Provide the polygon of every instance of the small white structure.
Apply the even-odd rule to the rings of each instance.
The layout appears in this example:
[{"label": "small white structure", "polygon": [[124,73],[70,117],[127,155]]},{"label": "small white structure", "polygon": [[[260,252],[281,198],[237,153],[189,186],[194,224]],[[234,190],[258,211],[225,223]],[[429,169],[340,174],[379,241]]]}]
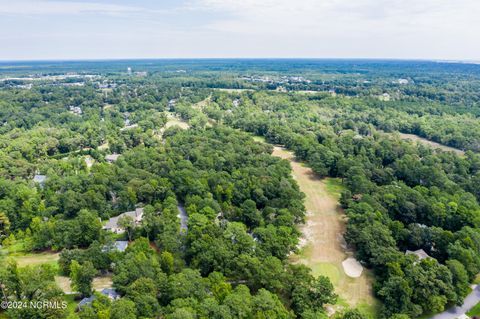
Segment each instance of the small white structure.
[{"label": "small white structure", "polygon": [[46,175],[42,175],[36,174],[38,175],[35,175],[33,179],[34,183],[38,184],[39,186],[43,188],[47,179]]},{"label": "small white structure", "polygon": [[118,224],[119,221],[121,217],[126,216],[131,217],[135,224],[135,225],[139,225],[143,219],[143,208],[136,208],[135,211],[126,212],[115,217],[110,218],[106,224],[103,228],[105,230],[110,231],[117,234],[121,234],[125,232],[125,229]]},{"label": "small white structure", "polygon": [[174,99],[170,99],[168,102],[168,107],[170,111],[173,111],[176,105],[176,100]]},{"label": "small white structure", "polygon": [[102,248],[102,252],[110,252],[112,251],[125,252],[128,246],[129,242],[127,241],[115,241],[114,243],[106,245]]},{"label": "small white structure", "polygon": [[363,271],[363,266],[354,258],[350,257],[348,258],[342,262],[342,264],[345,274],[349,277],[353,278],[357,278],[361,276]]},{"label": "small white structure", "polygon": [[123,131],[136,128],[138,127],[138,124],[130,124],[132,125],[128,125],[120,129],[120,131]]},{"label": "small white structure", "polygon": [[95,161],[91,156],[86,156],[84,160],[87,167],[87,168],[91,168],[93,165]]},{"label": "small white structure", "polygon": [[418,249],[420,250],[412,251],[408,250],[404,253],[407,255],[416,255],[419,260],[420,261],[426,258],[431,257],[422,249]]},{"label": "small white structure", "polygon": [[398,79],[398,83],[401,85],[405,85],[409,84],[409,80],[407,79],[400,78],[402,79]]},{"label": "small white structure", "polygon": [[69,109],[70,113],[77,115],[79,115],[79,116],[83,114],[83,112],[81,108],[82,107],[74,106],[69,106]]},{"label": "small white structure", "polygon": [[110,155],[106,155],[105,158],[107,162],[112,163],[116,161],[117,161],[120,156],[120,154],[108,154]]}]

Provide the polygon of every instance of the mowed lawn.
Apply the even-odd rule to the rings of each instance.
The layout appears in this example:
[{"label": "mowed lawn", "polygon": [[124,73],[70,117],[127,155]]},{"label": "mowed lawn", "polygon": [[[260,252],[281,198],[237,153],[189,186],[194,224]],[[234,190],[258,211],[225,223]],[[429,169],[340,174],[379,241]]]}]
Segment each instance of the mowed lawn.
[{"label": "mowed lawn", "polygon": [[372,286],[372,276],[368,270],[364,269],[363,274],[358,278],[351,278],[346,276],[341,263],[353,253],[348,252],[343,237],[345,230],[345,216],[338,203],[343,186],[340,179],[329,178],[323,179],[318,178],[310,168],[295,160],[292,153],[280,147],[275,147],[273,155],[290,161],[292,168],[292,173],[302,192],[306,195],[305,202],[307,213],[306,222],[302,229],[305,245],[298,254],[292,257],[293,261],[305,264],[311,268],[314,276],[323,275],[329,277],[340,297],[340,305],[345,307],[354,306],[361,308],[367,314],[375,317],[378,301],[373,297]]},{"label": "mowed lawn", "polygon": [[189,124],[178,116],[174,115],[174,113],[170,113],[170,111],[167,115],[167,118],[168,120],[165,126],[165,129],[167,129],[171,127],[177,126],[183,129],[187,129],[190,127]]},{"label": "mowed lawn", "polygon": [[6,259],[10,258],[16,261],[19,267],[25,267],[30,265],[49,264],[53,266],[57,267],[57,262],[59,258],[59,252],[42,252],[36,253],[30,252],[26,252],[25,247],[23,241],[17,241],[10,246],[2,248],[1,252],[2,258]]}]

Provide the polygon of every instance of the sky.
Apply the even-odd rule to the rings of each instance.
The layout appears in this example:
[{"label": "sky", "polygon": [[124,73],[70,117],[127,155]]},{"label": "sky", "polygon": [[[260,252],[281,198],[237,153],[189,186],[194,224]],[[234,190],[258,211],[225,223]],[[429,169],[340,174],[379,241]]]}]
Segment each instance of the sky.
[{"label": "sky", "polygon": [[374,58],[452,60],[469,60],[480,61],[480,1],[474,0],[118,0],[0,0],[0,60],[116,59],[129,58]]}]

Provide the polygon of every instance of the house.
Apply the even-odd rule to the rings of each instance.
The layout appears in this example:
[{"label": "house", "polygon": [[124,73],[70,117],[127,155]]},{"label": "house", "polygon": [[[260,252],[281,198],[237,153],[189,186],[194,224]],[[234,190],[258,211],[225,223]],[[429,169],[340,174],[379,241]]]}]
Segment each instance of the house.
[{"label": "house", "polygon": [[405,254],[408,255],[413,255],[417,256],[420,261],[426,258],[431,257],[422,249],[418,249],[420,250],[413,251],[407,250]]},{"label": "house", "polygon": [[176,104],[176,100],[174,99],[170,99],[168,102],[168,107],[170,111],[173,111],[175,108]]},{"label": "house", "polygon": [[121,296],[115,289],[111,288],[105,288],[101,291],[101,295],[102,294],[106,296],[111,300],[117,300],[121,298]]},{"label": "house", "polygon": [[77,310],[80,311],[83,307],[91,305],[91,303],[97,298],[93,295],[87,298],[84,298],[79,302],[77,306]]},{"label": "house", "polygon": [[[111,288],[106,288],[100,291],[101,294],[106,296],[107,297],[111,300],[117,300],[121,298],[121,296],[115,289]],[[96,298],[96,296],[95,295],[91,295],[91,296],[87,298],[83,298],[78,304],[77,306],[77,310],[80,311],[86,306],[90,306]]]},{"label": "house", "polygon": [[39,184],[39,186],[43,188],[47,179],[46,175],[37,175],[39,174],[35,175],[33,179],[34,183]]},{"label": "house", "polygon": [[125,251],[128,246],[128,241],[116,241],[111,245],[105,245],[102,250],[102,252],[117,251],[121,252],[125,252]]},{"label": "house", "polygon": [[110,231],[114,233],[121,234],[125,232],[125,229],[121,227],[118,223],[121,217],[126,216],[128,216],[132,218],[135,224],[136,225],[140,224],[143,218],[143,208],[136,208],[135,211],[127,212],[126,212],[115,217],[110,218],[106,224],[103,228],[104,229],[108,231]]},{"label": "house", "polygon": [[110,155],[106,155],[105,158],[108,163],[112,163],[116,161],[117,161],[117,160],[120,156],[120,154],[108,154]]}]

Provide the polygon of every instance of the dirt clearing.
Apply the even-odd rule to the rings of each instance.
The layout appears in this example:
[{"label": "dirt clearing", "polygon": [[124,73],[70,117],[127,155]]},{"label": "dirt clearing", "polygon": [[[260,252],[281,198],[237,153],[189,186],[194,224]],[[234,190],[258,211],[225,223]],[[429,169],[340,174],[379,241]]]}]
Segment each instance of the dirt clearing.
[{"label": "dirt clearing", "polygon": [[295,160],[292,153],[280,147],[274,147],[273,155],[290,161],[292,168],[292,173],[302,192],[306,194],[305,203],[307,214],[306,222],[302,229],[304,246],[301,253],[292,257],[294,261],[302,263],[310,267],[315,276],[324,275],[330,278],[335,287],[337,292],[344,303],[352,306],[359,305],[375,305],[375,300],[372,295],[371,276],[365,268],[361,274],[357,274],[359,278],[352,278],[346,275],[342,265],[347,258],[352,257],[352,253],[347,251],[343,235],[345,228],[345,217],[338,203],[341,185],[333,179],[319,179],[310,168]]}]

